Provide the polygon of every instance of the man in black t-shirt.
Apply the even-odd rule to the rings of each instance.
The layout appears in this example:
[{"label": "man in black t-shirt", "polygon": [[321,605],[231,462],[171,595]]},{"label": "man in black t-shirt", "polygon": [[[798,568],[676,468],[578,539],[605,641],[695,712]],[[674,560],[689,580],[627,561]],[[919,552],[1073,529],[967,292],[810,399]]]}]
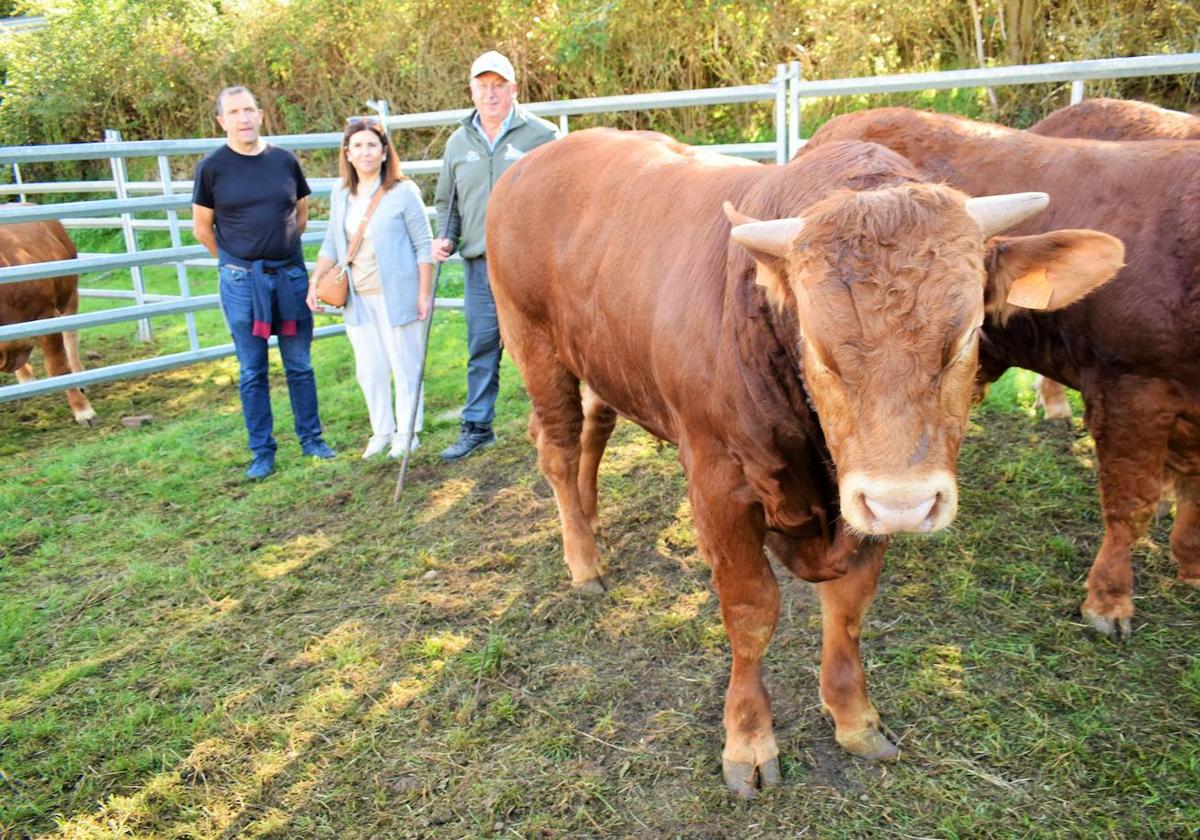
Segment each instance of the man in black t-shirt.
[{"label": "man in black t-shirt", "polygon": [[266,143],[259,134],[262,115],[251,92],[242,86],[223,89],[216,99],[217,118],[227,136],[226,144],[202,159],[194,176],[193,231],[196,239],[218,258],[220,302],[233,339],[240,370],[239,391],[253,459],[245,475],[252,480],[266,478],[273,472],[276,448],[269,391],[267,353],[269,336],[275,332],[286,376],[296,432],[304,454],[327,459],[335,455],[323,440],[310,353],[313,327],[312,315],[305,304],[308,282],[300,238],[307,223],[307,197],[311,192],[297,158],[289,151]]}]

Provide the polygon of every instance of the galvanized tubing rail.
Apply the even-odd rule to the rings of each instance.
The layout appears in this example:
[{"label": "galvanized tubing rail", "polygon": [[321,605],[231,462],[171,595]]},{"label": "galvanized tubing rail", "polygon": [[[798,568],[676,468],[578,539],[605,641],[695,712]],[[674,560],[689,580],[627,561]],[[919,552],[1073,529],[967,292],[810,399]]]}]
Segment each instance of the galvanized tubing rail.
[{"label": "galvanized tubing rail", "polygon": [[[188,269],[212,269],[216,263],[201,246],[183,246],[180,210],[190,209],[191,181],[171,180],[169,161],[172,156],[206,154],[225,142],[219,138],[174,140],[120,141],[114,137],[108,142],[0,148],[0,163],[11,166],[14,183],[0,186],[0,196],[115,192],[119,198],[36,206],[0,205],[0,224],[58,218],[73,227],[122,227],[127,245],[125,254],[82,255],[76,260],[0,268],[0,284],[74,273],[80,274],[174,264],[179,285],[179,295],[154,295],[135,285],[131,290],[86,290],[83,294],[134,299],[135,305],[0,328],[0,341],[129,321],[145,322],[142,333],[149,335],[149,318],[180,315],[188,320],[188,351],[22,384],[0,387],[0,402],[165,370],[234,354],[231,343],[201,348],[193,313],[218,307],[217,295],[191,295]],[[576,115],[763,102],[773,102],[774,141],[708,146],[713,151],[764,160],[785,161],[801,147],[802,109],[805,98],[1042,83],[1070,83],[1072,102],[1082,98],[1086,80],[1200,72],[1200,52],[1022,66],[830,80],[803,80],[799,62],[777,65],[775,77],[765,84],[701,90],[628,95],[529,104],[524,107],[537,115],[557,119],[562,131],[569,131],[569,118]],[[22,183],[21,164],[78,160],[110,160],[111,180]],[[470,113],[469,108],[446,111],[382,116],[391,132],[453,124]],[[337,148],[342,134],[331,132],[268,137],[269,142],[296,151]],[[159,181],[129,181],[123,163],[131,157],[157,157]],[[136,231],[169,230],[172,247],[139,250]],[[410,176],[439,172],[441,160],[420,160],[402,164]],[[331,178],[312,178],[314,195],[327,195],[335,180]],[[345,328],[338,324],[317,327],[315,338],[340,334]],[[315,219],[303,242],[320,241],[323,222]],[[461,308],[461,301],[438,299],[437,307]],[[166,219],[137,219],[137,213],[166,213]]]},{"label": "galvanized tubing rail", "polygon": [[[193,313],[218,307],[218,295],[191,295],[188,268],[212,268],[216,264],[201,245],[184,246],[178,211],[190,208],[191,181],[171,180],[169,160],[171,156],[207,154],[225,142],[219,138],[122,142],[116,134],[107,134],[105,142],[0,149],[0,162],[11,166],[16,184],[0,185],[0,193],[22,195],[115,192],[118,198],[35,206],[0,206],[0,224],[57,219],[73,227],[121,227],[125,238],[126,254],[82,255],[74,260],[0,268],[0,285],[55,276],[127,269],[134,273],[147,266],[175,264],[179,286],[179,295],[149,295],[135,273],[132,290],[81,290],[86,295],[134,299],[134,305],[0,328],[0,341],[130,321],[140,322],[139,336],[150,337],[150,318],[182,314],[187,320],[189,347],[186,351],[0,388],[0,402],[154,372],[232,355],[232,343],[201,348]],[[745,102],[773,101],[776,115],[776,142],[721,145],[713,150],[760,159],[787,160],[786,136],[780,116],[786,112],[787,67],[780,65],[771,83],[719,89],[537,103],[526,106],[532,113],[557,118],[562,131],[569,130],[569,116],[662,108],[696,107]],[[50,183],[20,183],[20,165],[29,163],[108,159],[112,179]],[[454,124],[470,113],[469,108],[438,112],[385,116],[386,127],[393,131]],[[267,141],[295,151],[338,148],[341,132],[267,137]],[[130,157],[157,157],[159,181],[129,181],[123,161]],[[169,230],[172,247],[139,250],[136,232],[142,230]],[[440,159],[404,162],[404,171],[412,176],[439,172]],[[328,195],[335,178],[311,178],[314,195]],[[341,324],[319,326],[313,336],[319,338],[345,332]],[[438,299],[438,308],[461,308],[462,300]],[[137,213],[167,213],[167,219],[136,219]],[[305,244],[320,241],[322,234],[317,230],[304,235]]]}]

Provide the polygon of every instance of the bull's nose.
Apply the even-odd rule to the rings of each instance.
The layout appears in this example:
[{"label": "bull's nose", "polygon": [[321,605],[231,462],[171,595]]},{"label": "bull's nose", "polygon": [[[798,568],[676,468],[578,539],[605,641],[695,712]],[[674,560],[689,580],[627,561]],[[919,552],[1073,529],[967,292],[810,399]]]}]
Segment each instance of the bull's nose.
[{"label": "bull's nose", "polygon": [[911,503],[897,503],[889,504],[880,499],[863,494],[862,501],[875,520],[873,530],[877,533],[912,532],[916,531],[927,532],[933,529],[934,519],[931,515],[939,496],[935,494],[923,500]]},{"label": "bull's nose", "polygon": [[954,519],[957,508],[957,488],[954,474],[946,470],[936,470],[917,476],[875,476],[851,470],[846,473],[840,483],[841,513],[850,527],[861,533],[881,535],[904,532],[930,533],[948,526]]}]

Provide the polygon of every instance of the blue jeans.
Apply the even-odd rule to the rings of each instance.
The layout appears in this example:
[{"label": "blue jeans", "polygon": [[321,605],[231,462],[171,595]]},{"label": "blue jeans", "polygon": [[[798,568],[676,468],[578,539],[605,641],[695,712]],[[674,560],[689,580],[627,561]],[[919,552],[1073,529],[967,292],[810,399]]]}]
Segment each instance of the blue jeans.
[{"label": "blue jeans", "polygon": [[[256,456],[276,451],[268,377],[268,341],[252,335],[252,306],[249,271],[238,266],[224,264],[219,267],[219,290],[223,313],[232,336],[240,371],[239,384],[243,415],[249,439],[249,448]],[[304,316],[297,323],[297,335],[291,336],[277,335],[278,347],[285,371],[296,434],[303,446],[321,439],[322,429],[319,419],[316,386],[310,352],[313,329],[312,315],[303,302],[307,292],[308,273],[302,268],[290,267],[276,271],[277,294],[294,294],[300,302]],[[272,316],[279,318],[276,302]]]},{"label": "blue jeans", "polygon": [[467,373],[467,400],[462,413],[462,421],[489,425],[493,422],[499,386],[502,349],[496,308],[488,277],[486,257],[464,258],[464,302],[467,325],[468,358]]}]

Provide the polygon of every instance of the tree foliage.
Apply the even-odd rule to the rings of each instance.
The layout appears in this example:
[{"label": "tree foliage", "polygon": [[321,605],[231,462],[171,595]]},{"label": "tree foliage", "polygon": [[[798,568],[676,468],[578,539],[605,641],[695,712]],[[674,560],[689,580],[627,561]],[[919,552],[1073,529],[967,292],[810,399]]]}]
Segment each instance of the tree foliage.
[{"label": "tree foliage", "polygon": [[[96,140],[104,128],[119,128],[128,139],[210,135],[215,131],[211,111],[214,92],[228,84],[247,84],[259,95],[271,133],[333,130],[371,98],[389,99],[394,113],[431,111],[467,105],[466,67],[483,49],[499,48],[515,61],[524,101],[761,83],[772,78],[777,62],[803,60],[806,78],[831,78],[976,66],[977,60],[971,5],[953,0],[840,0],[773,2],[766,0],[326,0],[29,0],[20,11],[47,16],[50,26],[40,31],[9,34],[0,43],[5,74],[0,113],[0,141],[11,144]],[[1067,5],[1041,0],[978,0],[985,63],[1005,64],[1200,50],[1200,7],[1190,0],[1078,0]],[[657,128],[696,139],[750,139],[769,130],[770,115],[764,107],[740,107],[597,117],[594,121]],[[1194,77],[1112,82],[1106,93],[1150,96],[1176,107],[1189,107],[1197,93]],[[1001,102],[1001,109],[1037,111],[1044,103],[1027,101],[1033,94],[1013,88]]]}]

